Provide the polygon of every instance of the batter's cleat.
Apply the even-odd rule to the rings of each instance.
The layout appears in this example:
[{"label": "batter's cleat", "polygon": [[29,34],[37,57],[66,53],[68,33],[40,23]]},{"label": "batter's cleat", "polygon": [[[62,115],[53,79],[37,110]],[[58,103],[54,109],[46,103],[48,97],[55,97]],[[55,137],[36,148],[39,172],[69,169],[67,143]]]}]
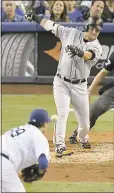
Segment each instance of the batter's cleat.
[{"label": "batter's cleat", "polygon": [[70,149],[66,149],[66,147],[62,147],[59,145],[57,145],[56,148],[56,157],[69,156],[73,154],[74,152],[74,150]]},{"label": "batter's cleat", "polygon": [[91,144],[90,146],[89,142],[84,142],[86,143],[80,143],[82,144],[82,148],[85,149],[91,149]]},{"label": "batter's cleat", "polygon": [[76,136],[77,138],[78,133],[77,132],[77,128],[73,133],[71,137],[69,139],[70,144],[77,144],[78,142]]},{"label": "batter's cleat", "polygon": [[78,142],[76,137],[71,136],[69,139],[70,144],[77,144]]}]

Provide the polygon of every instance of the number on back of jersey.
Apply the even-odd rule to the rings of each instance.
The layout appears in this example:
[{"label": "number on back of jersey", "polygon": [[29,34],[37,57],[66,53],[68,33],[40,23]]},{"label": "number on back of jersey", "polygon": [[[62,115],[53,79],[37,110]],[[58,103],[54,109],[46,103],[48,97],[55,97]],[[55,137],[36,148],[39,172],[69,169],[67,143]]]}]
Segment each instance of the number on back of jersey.
[{"label": "number on back of jersey", "polygon": [[18,136],[26,131],[25,130],[21,125],[20,127],[12,129],[11,132],[11,136],[14,137]]}]

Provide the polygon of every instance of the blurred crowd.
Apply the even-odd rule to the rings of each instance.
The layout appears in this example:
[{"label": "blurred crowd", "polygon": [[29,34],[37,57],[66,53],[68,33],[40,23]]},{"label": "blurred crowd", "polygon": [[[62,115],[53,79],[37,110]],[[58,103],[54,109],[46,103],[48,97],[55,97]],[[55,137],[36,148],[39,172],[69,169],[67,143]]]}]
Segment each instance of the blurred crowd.
[{"label": "blurred crowd", "polygon": [[113,22],[114,24],[114,0],[66,0],[68,1],[62,0],[53,0],[55,1],[47,0],[48,1],[40,0],[36,0],[28,1],[24,0],[20,1],[14,1],[2,0],[2,22],[26,22],[25,14],[29,12],[32,12],[36,14],[41,16],[43,18],[50,19],[57,22],[71,22],[69,23],[76,22],[83,22],[87,20],[90,16],[94,16],[96,15],[102,18],[104,22]]}]

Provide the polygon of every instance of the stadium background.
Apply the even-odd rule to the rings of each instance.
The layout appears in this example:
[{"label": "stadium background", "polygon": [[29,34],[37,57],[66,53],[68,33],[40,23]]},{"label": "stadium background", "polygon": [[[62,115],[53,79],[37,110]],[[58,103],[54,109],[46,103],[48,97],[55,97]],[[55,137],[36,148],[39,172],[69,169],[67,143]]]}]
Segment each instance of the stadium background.
[{"label": "stadium background", "polygon": [[[58,39],[49,33],[40,28],[39,25],[24,23],[17,24],[9,23],[2,23],[2,131],[3,133],[10,128],[26,122],[30,111],[34,108],[41,107],[48,109],[50,115],[55,114],[56,112],[55,106],[52,93],[52,82],[56,71],[61,45]],[[100,117],[94,129],[90,133],[90,140],[92,144],[92,152],[83,152],[79,145],[72,145],[75,150],[75,155],[71,156],[72,157],[57,160],[54,156],[54,147],[52,143],[53,124],[50,124],[50,127],[46,135],[49,138],[52,160],[47,173],[43,180],[30,185],[25,185],[28,192],[39,192],[55,191],[59,192],[66,191],[77,192],[81,191],[88,192],[101,192],[108,191],[113,192],[114,188],[113,183],[114,179],[113,154],[114,136],[113,132],[114,126],[114,115],[113,111],[110,111]],[[114,49],[114,31],[113,24],[105,24],[102,32],[99,38],[104,49],[104,53],[101,59],[92,70],[91,75],[88,81],[90,83],[93,78],[103,67],[104,62]],[[68,138],[77,124],[75,120],[74,113],[70,112],[68,120],[66,140],[68,147],[72,147],[68,142]],[[74,24],[72,25],[81,29],[82,29],[82,24]],[[107,81],[112,77],[109,77],[105,79]],[[94,96],[92,100],[96,100]],[[71,26],[72,24],[67,24]]]}]

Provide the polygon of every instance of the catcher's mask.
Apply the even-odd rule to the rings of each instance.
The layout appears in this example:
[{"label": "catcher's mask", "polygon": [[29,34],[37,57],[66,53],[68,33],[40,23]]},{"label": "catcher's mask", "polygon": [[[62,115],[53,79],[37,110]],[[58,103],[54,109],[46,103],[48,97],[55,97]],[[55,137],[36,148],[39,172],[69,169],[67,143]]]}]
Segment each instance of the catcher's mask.
[{"label": "catcher's mask", "polygon": [[89,29],[89,27],[98,28],[100,30],[102,30],[103,24],[103,22],[101,18],[95,17],[89,17],[87,21],[85,22],[84,26],[84,30],[86,33]]}]

